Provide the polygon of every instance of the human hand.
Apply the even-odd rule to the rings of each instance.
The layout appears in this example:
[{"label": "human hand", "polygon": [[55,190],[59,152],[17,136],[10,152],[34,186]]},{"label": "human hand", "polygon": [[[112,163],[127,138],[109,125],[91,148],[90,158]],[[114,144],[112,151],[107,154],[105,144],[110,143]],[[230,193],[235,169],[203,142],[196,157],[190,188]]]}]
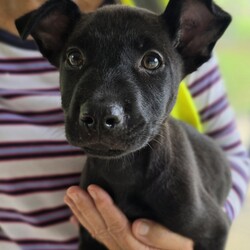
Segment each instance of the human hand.
[{"label": "human hand", "polygon": [[108,194],[98,186],[94,185],[90,185],[87,192],[76,186],[72,187],[68,189],[64,199],[65,203],[70,207],[75,217],[92,236],[94,238],[106,246],[110,250],[124,249],[129,250],[193,250],[193,241],[168,230],[160,225],[148,220],[143,219],[137,220],[131,225],[123,213],[117,208]]}]

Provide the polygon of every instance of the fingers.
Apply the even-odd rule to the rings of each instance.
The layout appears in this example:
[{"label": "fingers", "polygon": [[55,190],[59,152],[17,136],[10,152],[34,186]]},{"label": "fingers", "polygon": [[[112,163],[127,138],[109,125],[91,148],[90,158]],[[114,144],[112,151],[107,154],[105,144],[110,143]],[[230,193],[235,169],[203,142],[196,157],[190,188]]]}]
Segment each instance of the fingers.
[{"label": "fingers", "polygon": [[[72,187],[67,191],[72,193],[71,197],[67,195],[65,195],[64,200],[66,204],[70,207],[76,219],[83,225],[87,228],[90,233],[91,233],[93,229],[92,228],[85,218],[84,214],[78,209],[76,200],[79,200],[80,204],[86,200],[87,198],[88,200],[87,195],[82,189],[81,192],[82,192],[79,196],[79,193],[77,193],[78,189],[78,187]],[[81,202],[80,200],[81,198]]]},{"label": "fingers", "polygon": [[133,235],[131,230],[131,226],[128,221],[121,211],[115,206],[112,200],[108,194],[100,188],[92,184],[88,189],[89,194],[78,187],[73,187],[69,188],[65,197],[65,201],[69,206],[79,222],[87,229],[92,236],[105,245],[108,249],[113,250],[125,249],[128,250],[145,250],[149,249],[149,248],[140,243]]},{"label": "fingers", "polygon": [[151,250],[155,249],[170,250],[193,250],[193,241],[170,231],[154,222],[147,220],[138,220],[133,223],[132,227],[123,213],[116,207],[108,194],[103,190],[97,186],[91,185],[88,189],[89,194],[78,187],[73,187],[69,188],[65,197],[65,201],[70,207],[78,221],[89,231],[92,236],[105,245],[108,249],[113,250],[123,249],[130,250]]},{"label": "fingers", "polygon": [[139,250],[142,249],[146,249],[140,242],[135,239],[132,233],[130,224],[125,216],[114,204],[110,197],[107,193],[97,186],[91,185],[88,189],[89,192],[94,201],[97,208],[104,220],[108,231],[117,244],[122,249],[135,249]]},{"label": "fingers", "polygon": [[65,203],[70,207],[73,213],[82,226],[92,235],[92,237],[106,245],[110,249],[119,249],[116,243],[112,240],[110,235],[107,232],[105,223],[102,217],[97,210],[93,201],[90,197],[87,192],[84,191],[78,187],[72,187],[67,190],[67,193],[64,199]]},{"label": "fingers", "polygon": [[138,220],[134,222],[132,226],[132,230],[136,238],[146,245],[152,246],[160,249],[179,250],[193,250],[193,241],[189,239],[170,231],[158,224],[148,220]]}]

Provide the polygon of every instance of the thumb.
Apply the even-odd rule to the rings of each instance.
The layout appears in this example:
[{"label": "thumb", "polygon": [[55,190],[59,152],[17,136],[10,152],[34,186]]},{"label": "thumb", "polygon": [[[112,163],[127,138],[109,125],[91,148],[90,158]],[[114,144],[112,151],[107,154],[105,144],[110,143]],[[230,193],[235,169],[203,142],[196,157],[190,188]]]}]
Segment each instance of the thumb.
[{"label": "thumb", "polygon": [[132,230],[134,235],[138,240],[147,245],[152,247],[157,248],[164,250],[193,250],[193,241],[187,238],[170,231],[162,226],[154,222],[148,220],[142,219],[135,221],[132,226]]}]

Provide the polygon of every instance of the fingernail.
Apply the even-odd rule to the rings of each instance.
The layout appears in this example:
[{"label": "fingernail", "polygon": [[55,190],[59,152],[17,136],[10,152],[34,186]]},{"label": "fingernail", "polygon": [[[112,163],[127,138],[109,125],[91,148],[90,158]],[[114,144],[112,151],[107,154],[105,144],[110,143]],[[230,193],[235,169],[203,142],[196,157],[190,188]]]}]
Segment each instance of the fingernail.
[{"label": "fingernail", "polygon": [[88,191],[91,196],[95,201],[97,198],[96,192],[91,188],[88,188]]},{"label": "fingernail", "polygon": [[138,226],[138,233],[142,236],[144,236],[148,234],[149,230],[150,229],[148,224],[144,222],[140,222],[140,224]]},{"label": "fingernail", "polygon": [[75,193],[70,193],[69,195],[72,200],[76,202],[79,200],[79,195]]}]

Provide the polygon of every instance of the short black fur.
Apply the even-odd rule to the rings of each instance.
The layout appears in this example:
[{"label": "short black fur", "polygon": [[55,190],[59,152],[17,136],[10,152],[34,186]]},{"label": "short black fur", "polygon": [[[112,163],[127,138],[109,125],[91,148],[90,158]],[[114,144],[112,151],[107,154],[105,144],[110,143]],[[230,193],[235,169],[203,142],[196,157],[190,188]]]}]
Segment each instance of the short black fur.
[{"label": "short black fur", "polygon": [[[131,222],[140,217],[155,220],[171,230],[193,239],[195,243],[195,250],[224,250],[230,223],[222,208],[231,185],[229,165],[221,149],[210,139],[184,123],[172,119],[169,115],[175,103],[180,81],[189,73],[193,71],[210,58],[212,50],[217,40],[224,32],[231,20],[230,16],[209,0],[171,0],[165,12],[159,16],[147,10],[118,6],[108,6],[88,14],[81,14],[76,5],[68,0],[50,0],[39,9],[20,18],[16,23],[19,31],[23,38],[31,34],[37,42],[42,53],[53,64],[59,68],[62,105],[65,115],[66,135],[70,143],[84,149],[89,156],[82,175],[81,185],[85,190],[89,184],[97,184],[107,190],[118,206],[126,215]],[[100,250],[106,248],[92,239],[85,229],[81,228],[80,250]]]}]

